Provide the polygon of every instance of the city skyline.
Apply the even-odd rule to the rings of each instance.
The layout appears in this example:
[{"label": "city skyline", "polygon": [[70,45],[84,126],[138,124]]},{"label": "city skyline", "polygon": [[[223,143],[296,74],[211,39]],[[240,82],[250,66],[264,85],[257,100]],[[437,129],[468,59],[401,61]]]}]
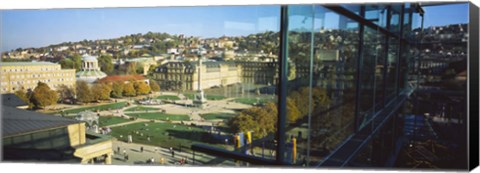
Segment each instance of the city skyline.
[{"label": "city skyline", "polygon": [[[152,32],[162,32],[172,34],[182,34],[204,38],[226,36],[243,36],[268,31],[279,31],[279,5],[263,5],[259,6],[224,6],[202,7],[156,7],[134,8],[107,8],[85,9],[62,9],[40,10],[2,10],[2,35],[0,52],[10,51],[19,48],[44,47],[65,42],[75,42],[85,40],[113,39],[132,34]],[[443,7],[425,8],[425,27],[462,23],[467,23],[468,15],[467,4],[456,4],[448,6],[448,11]],[[151,22],[157,20],[159,22]],[[31,28],[35,28],[34,32]]]}]

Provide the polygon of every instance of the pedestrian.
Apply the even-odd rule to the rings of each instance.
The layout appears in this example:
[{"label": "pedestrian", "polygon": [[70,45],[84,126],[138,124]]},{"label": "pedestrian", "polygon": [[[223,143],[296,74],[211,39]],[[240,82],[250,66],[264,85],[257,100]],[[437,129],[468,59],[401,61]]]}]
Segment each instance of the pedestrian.
[{"label": "pedestrian", "polygon": [[143,152],[143,146],[141,146],[140,151]]},{"label": "pedestrian", "polygon": [[165,159],[162,157],[160,160],[160,164],[162,164],[162,166],[165,162]]},{"label": "pedestrian", "polygon": [[117,147],[117,153],[120,153],[120,147]]},{"label": "pedestrian", "polygon": [[174,157],[175,154],[173,149],[171,152],[172,157]]}]

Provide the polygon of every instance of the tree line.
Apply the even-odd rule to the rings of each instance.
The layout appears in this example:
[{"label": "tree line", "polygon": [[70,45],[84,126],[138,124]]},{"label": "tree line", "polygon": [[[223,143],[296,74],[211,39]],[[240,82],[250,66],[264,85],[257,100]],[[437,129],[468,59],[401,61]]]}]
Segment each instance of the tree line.
[{"label": "tree line", "polygon": [[108,82],[97,83],[90,85],[84,81],[77,81],[75,87],[70,87],[65,85],[61,85],[55,90],[51,89],[46,83],[38,82],[37,86],[32,90],[17,90],[15,93],[19,98],[28,104],[29,109],[44,109],[48,106],[54,105],[58,102],[65,103],[63,102],[76,103],[87,103],[96,102],[113,98],[131,97],[148,94],[152,92],[157,92],[160,90],[160,86],[155,81],[151,80],[148,85],[145,81],[137,81],[119,82],[121,81],[106,83]]}]

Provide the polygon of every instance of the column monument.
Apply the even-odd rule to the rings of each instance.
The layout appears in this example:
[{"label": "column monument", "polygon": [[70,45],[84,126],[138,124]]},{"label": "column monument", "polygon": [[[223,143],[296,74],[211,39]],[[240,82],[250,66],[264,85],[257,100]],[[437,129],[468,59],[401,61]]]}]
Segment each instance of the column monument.
[{"label": "column monument", "polygon": [[202,107],[205,102],[207,101],[204,95],[204,93],[201,84],[202,80],[201,79],[202,61],[202,57],[203,58],[200,52],[199,51],[198,64],[198,80],[197,95],[196,93],[193,101],[194,105],[198,107]]}]

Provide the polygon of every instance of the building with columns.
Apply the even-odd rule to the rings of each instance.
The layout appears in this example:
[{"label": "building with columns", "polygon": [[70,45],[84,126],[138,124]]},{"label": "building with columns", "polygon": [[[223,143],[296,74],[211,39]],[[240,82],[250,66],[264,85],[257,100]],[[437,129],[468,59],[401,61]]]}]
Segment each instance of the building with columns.
[{"label": "building with columns", "polygon": [[77,80],[85,81],[89,83],[92,83],[99,79],[103,78],[107,76],[104,72],[101,71],[98,65],[98,61],[96,57],[85,54],[87,55],[83,55],[82,60],[82,66],[81,71],[77,72],[76,74]]}]

